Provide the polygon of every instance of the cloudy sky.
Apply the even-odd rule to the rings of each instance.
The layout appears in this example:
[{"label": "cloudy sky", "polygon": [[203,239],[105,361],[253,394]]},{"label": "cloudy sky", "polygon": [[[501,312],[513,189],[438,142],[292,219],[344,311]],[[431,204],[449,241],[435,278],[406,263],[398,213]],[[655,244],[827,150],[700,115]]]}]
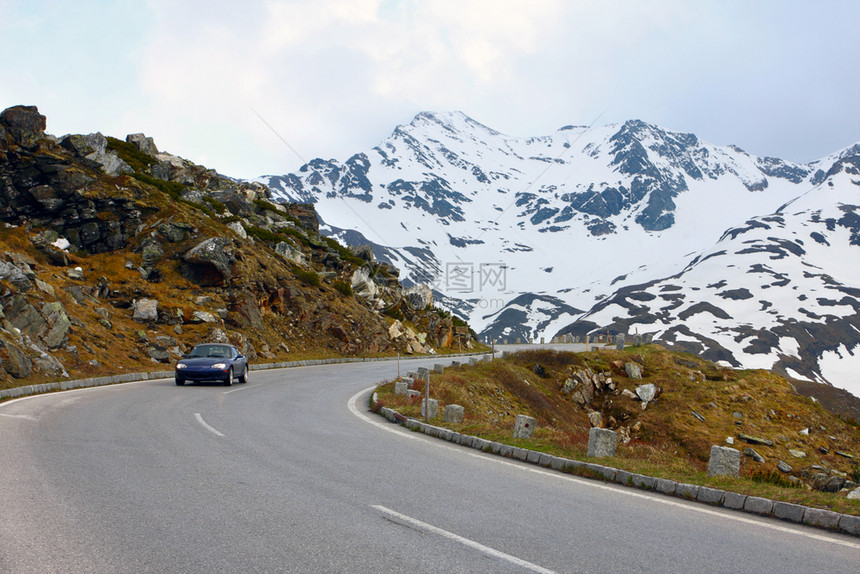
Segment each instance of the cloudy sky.
[{"label": "cloudy sky", "polygon": [[755,0],[353,0],[215,1],[123,0],[115,2],[0,0],[0,107],[34,103],[48,118],[48,131],[53,134],[101,132],[119,137],[141,131],[154,137],[158,147],[238,178],[289,172],[313,157],[340,158],[371,148],[421,110],[460,110],[490,127],[514,136],[546,135],[566,124],[614,123],[637,118],[721,144],[735,144],[754,154],[807,163],[860,140],[860,77],[855,66],[860,49],[860,2],[853,0],[777,1]]}]

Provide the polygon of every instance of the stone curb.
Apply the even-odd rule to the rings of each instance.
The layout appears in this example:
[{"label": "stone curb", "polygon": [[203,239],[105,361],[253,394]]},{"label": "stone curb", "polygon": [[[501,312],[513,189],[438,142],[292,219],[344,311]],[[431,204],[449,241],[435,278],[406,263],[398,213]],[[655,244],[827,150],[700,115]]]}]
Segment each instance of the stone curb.
[{"label": "stone curb", "polygon": [[[23,386],[0,390],[0,400],[17,398],[50,392],[76,389],[130,382],[137,382],[157,379],[170,378],[174,376],[174,370],[137,373],[127,373],[119,375],[108,376]],[[349,363],[395,361],[399,357],[380,357],[378,358],[339,358],[263,363],[249,364],[250,371]],[[399,360],[413,360],[433,358],[443,359],[450,357],[485,355],[485,353],[460,353],[448,355],[427,355],[400,357]]]},{"label": "stone curb", "polygon": [[688,500],[816,527],[860,537],[860,516],[848,515],[825,510],[729,492],[702,486],[680,483],[666,479],[649,477],[606,466],[553,456],[549,454],[489,441],[428,424],[418,420],[406,417],[387,407],[381,407],[378,413],[393,423],[401,424],[412,430],[485,452],[561,471],[660,493]]}]

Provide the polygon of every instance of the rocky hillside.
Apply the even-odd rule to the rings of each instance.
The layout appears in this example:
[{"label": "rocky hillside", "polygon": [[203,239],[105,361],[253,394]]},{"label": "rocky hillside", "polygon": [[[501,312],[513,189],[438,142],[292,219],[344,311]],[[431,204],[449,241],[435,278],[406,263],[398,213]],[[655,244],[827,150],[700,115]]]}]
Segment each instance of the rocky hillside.
[{"label": "rocky hillside", "polygon": [[[851,514],[860,511],[860,501],[844,499],[860,485],[860,432],[852,417],[841,417],[827,411],[819,402],[801,395],[783,377],[764,370],[734,370],[691,355],[667,350],[655,344],[581,353],[527,350],[477,365],[446,368],[442,374],[433,373],[430,392],[439,402],[438,417],[431,422],[467,434],[578,459],[586,455],[589,428],[600,427],[616,431],[620,446],[612,465],[622,469],[697,484],[709,484],[704,476],[712,445],[728,445],[742,452],[741,479],[730,485],[738,491],[817,506],[836,507]],[[395,395],[392,383],[379,388],[379,401],[403,415],[420,419],[420,400],[405,394]],[[536,418],[534,438],[511,440],[511,432],[520,413]],[[444,407],[453,404],[465,407],[463,422],[442,422]],[[423,393],[423,381],[416,377],[410,388]]]},{"label": "rocky hillside", "polygon": [[369,249],[350,249],[319,235],[317,215],[312,205],[271,203],[269,189],[260,183],[242,183],[171,154],[160,152],[151,138],[135,133],[123,141],[98,134],[57,136],[46,135],[46,118],[33,106],[15,106],[0,115],[0,388],[48,380],[163,368],[191,346],[204,340],[231,341],[253,360],[321,356],[423,353],[458,345],[472,346],[468,330],[456,330],[450,315],[432,308],[432,294],[426,289],[403,290],[394,266],[376,261]]}]

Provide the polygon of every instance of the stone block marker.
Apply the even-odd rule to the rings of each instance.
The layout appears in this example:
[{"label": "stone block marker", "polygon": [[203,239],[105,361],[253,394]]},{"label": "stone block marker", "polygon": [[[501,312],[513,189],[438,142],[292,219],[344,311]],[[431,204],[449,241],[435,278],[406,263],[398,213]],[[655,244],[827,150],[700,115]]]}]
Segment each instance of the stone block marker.
[{"label": "stone block marker", "polygon": [[417,377],[418,379],[426,382],[428,380],[429,376],[429,369],[424,367],[419,367],[417,371]]},{"label": "stone block marker", "polygon": [[450,404],[445,407],[444,416],[444,421],[451,423],[462,423],[464,418],[464,407],[460,405]]},{"label": "stone block marker", "polygon": [[405,395],[408,389],[409,385],[407,382],[403,381],[401,382],[395,382],[394,387],[394,395]]},{"label": "stone block marker", "polygon": [[518,415],[516,421],[514,431],[513,438],[530,438],[533,436],[536,425],[536,419],[525,415]]},{"label": "stone block marker", "polygon": [[406,394],[408,398],[413,399],[419,399],[422,397],[422,393],[420,391],[414,390],[407,390],[405,394]]},{"label": "stone block marker", "polygon": [[421,417],[434,418],[437,416],[438,408],[438,400],[434,399],[429,399],[429,414],[425,414],[426,408],[428,404],[427,399],[423,399],[421,406]]},{"label": "stone block marker", "polygon": [[592,457],[614,457],[617,445],[617,433],[612,430],[594,427],[589,430],[589,435],[587,456]]},{"label": "stone block marker", "polygon": [[624,348],[624,344],[625,338],[623,334],[618,334],[616,337],[616,350],[623,350]]},{"label": "stone block marker", "polygon": [[444,365],[440,364],[434,364],[433,371],[435,373],[440,374],[444,373]]},{"label": "stone block marker", "polygon": [[740,451],[732,448],[713,445],[711,449],[707,472],[707,476],[722,476],[739,477],[741,455]]}]

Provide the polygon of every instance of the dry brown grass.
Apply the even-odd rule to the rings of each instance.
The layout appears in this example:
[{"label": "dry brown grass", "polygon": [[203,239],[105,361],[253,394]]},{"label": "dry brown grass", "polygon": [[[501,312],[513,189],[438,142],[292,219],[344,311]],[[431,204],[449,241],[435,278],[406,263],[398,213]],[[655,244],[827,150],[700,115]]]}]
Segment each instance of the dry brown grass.
[{"label": "dry brown grass", "polygon": [[[622,351],[608,350],[577,354],[542,350],[523,352],[474,367],[447,368],[444,374],[431,374],[431,396],[439,400],[441,413],[434,423],[471,435],[576,459],[586,459],[590,407],[582,407],[560,391],[570,371],[588,367],[595,372],[610,372],[618,391],[598,397],[594,403],[614,429],[630,432],[630,443],[620,444],[615,458],[601,462],[634,472],[860,515],[860,503],[837,495],[752,480],[753,475],[782,475],[775,468],[780,459],[792,465],[794,476],[813,471],[812,465],[824,466],[860,479],[860,430],[797,392],[782,377],[766,371],[722,369],[693,356],[671,352],[655,345]],[[708,478],[705,473],[711,445],[724,445],[731,435],[739,451],[751,446],[767,460],[763,465],[743,456],[741,479]],[[420,418],[420,401],[393,395],[393,383],[380,388],[380,402],[409,417]],[[652,382],[661,388],[658,397],[643,412],[641,403],[621,396],[621,390]],[[512,440],[512,432],[517,414],[533,416],[538,420],[536,435],[530,440]],[[460,404],[467,410],[463,424],[443,424],[441,416],[446,404]],[[628,380],[622,365],[630,360],[642,364],[643,381]],[[774,447],[749,445],[736,438],[739,432],[774,440]],[[531,370],[539,362],[547,372],[542,379]],[[788,450],[804,450],[807,458],[794,458]],[[703,423],[692,415],[693,409],[707,419]],[[837,451],[854,454],[854,460],[838,455]],[[809,427],[808,437],[799,433]],[[422,382],[415,387],[423,392]]]}]

